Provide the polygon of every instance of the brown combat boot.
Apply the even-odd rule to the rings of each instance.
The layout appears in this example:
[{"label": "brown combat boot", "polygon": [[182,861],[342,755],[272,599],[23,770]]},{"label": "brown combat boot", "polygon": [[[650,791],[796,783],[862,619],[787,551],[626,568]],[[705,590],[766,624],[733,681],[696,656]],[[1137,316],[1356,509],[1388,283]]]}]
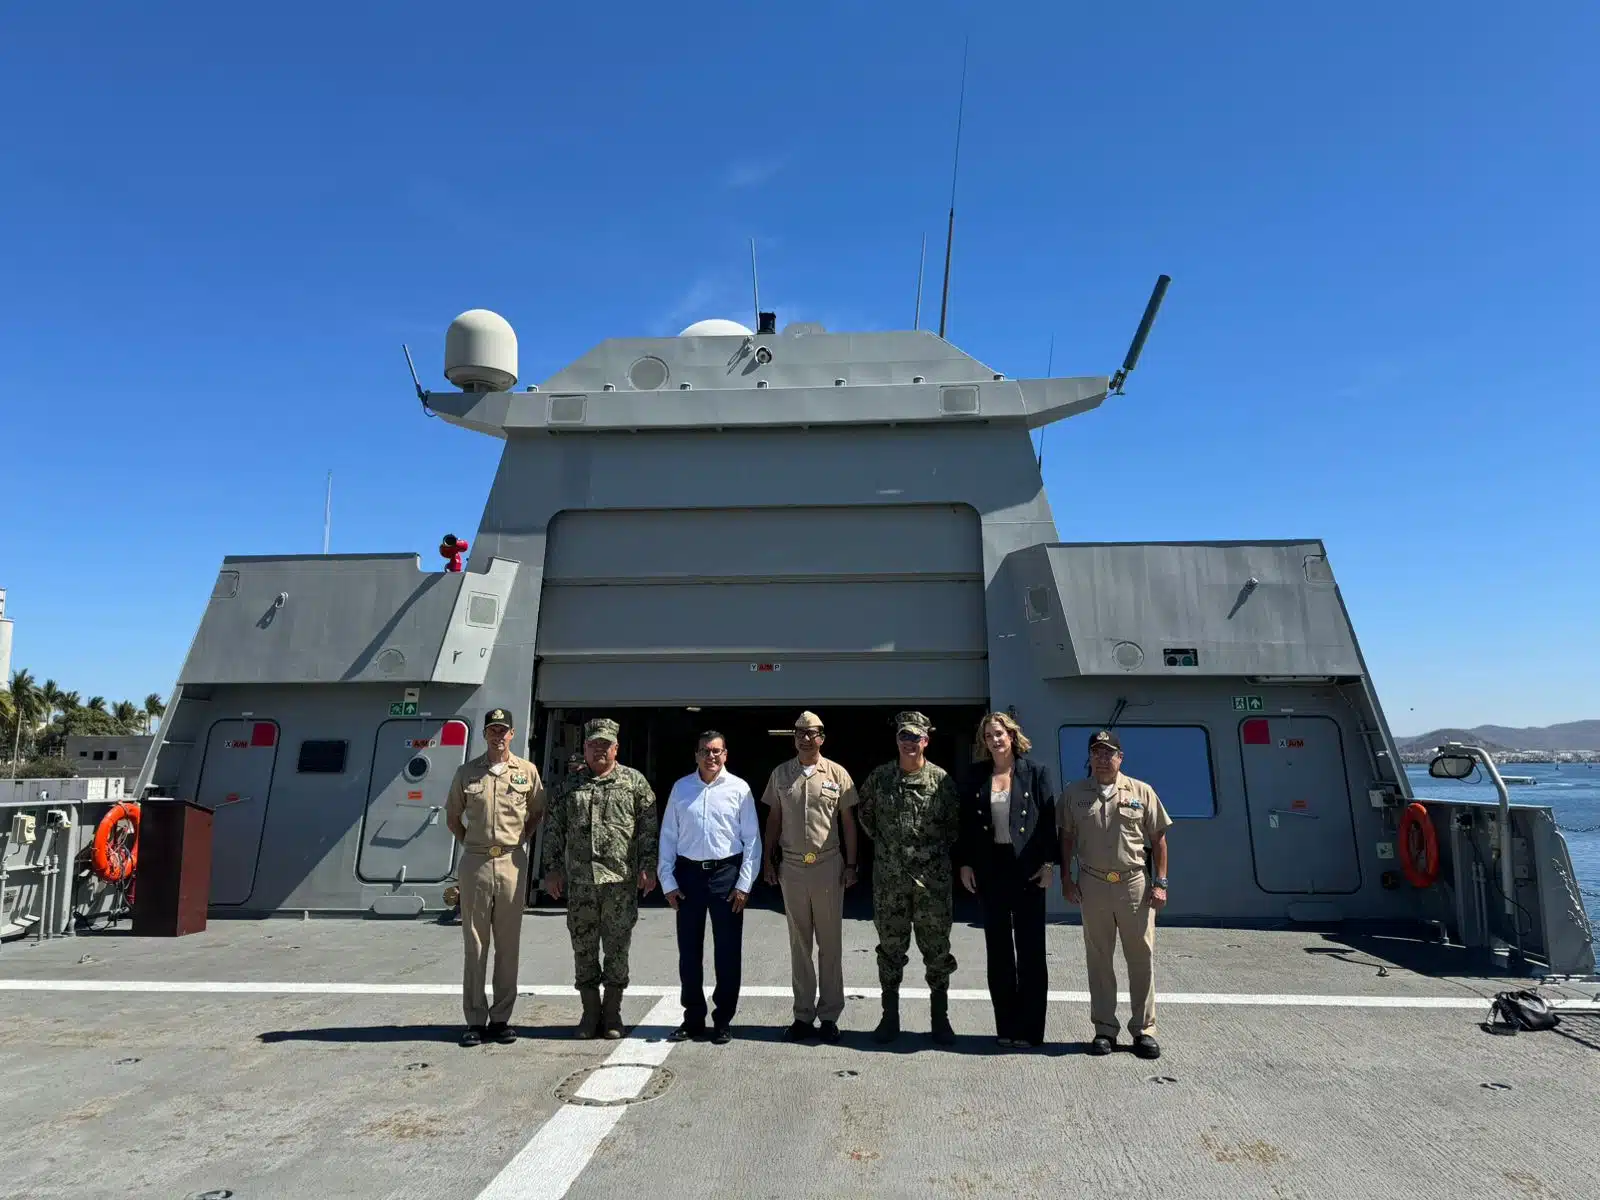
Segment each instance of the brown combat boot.
[{"label": "brown combat boot", "polygon": [[620,1007],[623,991],[620,987],[606,986],[602,1010],[602,1024],[603,1034],[606,1039],[615,1040],[624,1037],[625,1029],[620,1014]]},{"label": "brown combat boot", "polygon": [[594,987],[579,988],[583,1006],[582,1016],[574,1032],[575,1038],[587,1040],[596,1037],[600,1031],[601,1019],[601,999],[599,989]]}]

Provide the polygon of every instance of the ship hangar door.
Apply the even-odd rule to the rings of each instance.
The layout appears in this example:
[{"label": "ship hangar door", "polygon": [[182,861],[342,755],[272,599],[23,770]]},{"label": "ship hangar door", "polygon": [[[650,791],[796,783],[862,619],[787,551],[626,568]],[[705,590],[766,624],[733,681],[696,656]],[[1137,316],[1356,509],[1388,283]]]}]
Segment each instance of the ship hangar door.
[{"label": "ship hangar door", "polygon": [[1349,787],[1339,725],[1328,716],[1249,718],[1240,723],[1240,741],[1257,884],[1266,892],[1304,894],[1353,893],[1361,884]]},{"label": "ship hangar door", "polygon": [[602,710],[609,706],[818,705],[982,705],[988,693],[981,535],[978,513],[967,505],[930,505],[707,510],[568,511],[555,517],[549,530],[537,642],[536,700],[547,707]]},{"label": "ship hangar door", "polygon": [[279,728],[274,721],[248,720],[223,720],[215,723],[208,734],[195,802],[213,811],[210,894],[208,903],[220,906],[245,904],[253,889],[277,753]]},{"label": "ship hangar door", "polygon": [[449,877],[454,861],[455,843],[443,816],[454,772],[465,762],[469,728],[463,721],[388,720],[378,727],[356,876],[366,882],[436,883]]}]

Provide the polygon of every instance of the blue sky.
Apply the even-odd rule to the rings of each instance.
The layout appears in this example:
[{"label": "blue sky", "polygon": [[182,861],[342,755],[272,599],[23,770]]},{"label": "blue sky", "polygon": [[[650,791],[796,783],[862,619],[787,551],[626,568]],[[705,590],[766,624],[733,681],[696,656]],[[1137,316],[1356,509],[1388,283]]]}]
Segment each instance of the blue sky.
[{"label": "blue sky", "polygon": [[1600,487],[1597,102],[1591,72],[1600,19],[1596,6],[1189,4],[934,3],[697,6],[692,19],[665,5],[9,5],[0,20],[0,104],[25,118],[0,123],[0,427],[12,552],[0,571],[16,626],[15,663],[84,693],[139,697],[171,686],[223,554],[320,550],[325,472],[335,471],[334,551],[431,550],[441,531],[475,529],[499,444],[419,415],[398,346],[408,340],[429,386],[439,387],[444,327],[466,307],[496,308],[518,328],[524,381],[539,381],[608,335],[671,333],[699,316],[748,317],[747,237],[758,238],[764,307],[841,330],[908,326],[921,236],[927,233],[935,319],[962,36],[972,39],[949,337],[1009,376],[1042,375],[1053,336],[1055,374],[1106,373],[1117,365],[1155,275],[1175,282],[1128,395],[1049,431],[1045,472],[1063,540],[1323,537],[1395,729],[1598,718]]}]

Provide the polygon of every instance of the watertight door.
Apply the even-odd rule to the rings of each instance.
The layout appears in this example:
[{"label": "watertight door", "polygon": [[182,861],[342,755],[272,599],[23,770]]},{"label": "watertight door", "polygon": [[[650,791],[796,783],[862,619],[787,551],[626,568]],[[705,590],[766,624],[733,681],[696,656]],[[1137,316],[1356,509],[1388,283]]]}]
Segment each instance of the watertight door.
[{"label": "watertight door", "polygon": [[1240,723],[1241,750],[1257,883],[1265,892],[1318,894],[1355,892],[1361,885],[1349,788],[1339,726],[1329,717],[1252,717]]},{"label": "watertight door", "polygon": [[387,720],[377,731],[369,794],[357,867],[358,878],[371,882],[437,882],[447,878],[452,870],[455,842],[445,822],[444,810],[453,773],[465,761],[469,729],[463,721]]},{"label": "watertight door", "polygon": [[212,726],[207,739],[196,799],[198,803],[213,810],[210,905],[243,905],[252,893],[275,766],[279,728],[274,720],[222,720]]}]

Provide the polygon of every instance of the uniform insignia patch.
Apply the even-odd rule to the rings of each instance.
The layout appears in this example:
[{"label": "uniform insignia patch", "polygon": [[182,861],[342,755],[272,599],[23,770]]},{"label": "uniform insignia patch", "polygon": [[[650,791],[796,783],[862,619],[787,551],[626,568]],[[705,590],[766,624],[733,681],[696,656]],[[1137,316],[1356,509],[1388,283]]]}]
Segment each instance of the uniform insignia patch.
[{"label": "uniform insignia patch", "polygon": [[512,775],[512,783],[519,785],[526,785],[528,781],[526,774],[517,773]]}]

